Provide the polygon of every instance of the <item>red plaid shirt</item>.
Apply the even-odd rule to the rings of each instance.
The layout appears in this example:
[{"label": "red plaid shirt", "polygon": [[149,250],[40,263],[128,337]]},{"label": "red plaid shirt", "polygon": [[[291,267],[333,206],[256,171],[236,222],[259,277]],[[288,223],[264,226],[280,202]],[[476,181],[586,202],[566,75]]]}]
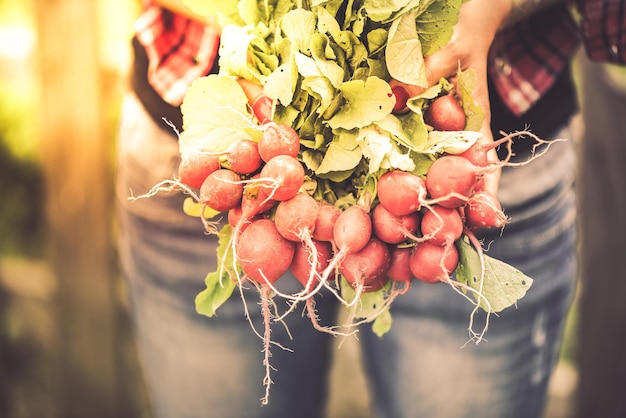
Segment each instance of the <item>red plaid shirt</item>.
[{"label": "red plaid shirt", "polygon": [[[504,102],[514,114],[521,115],[549,90],[556,78],[568,64],[582,43],[591,60],[626,64],[626,6],[623,0],[576,0],[581,19],[578,24],[574,21],[568,5],[563,4],[552,7],[499,33],[492,46],[489,61],[489,74],[499,94]],[[208,73],[216,59],[219,42],[219,33],[216,29],[166,11],[150,1],[146,1],[144,12],[137,21],[136,28],[137,37],[146,50],[149,60],[148,81],[165,101],[176,106],[180,104],[188,86],[194,79]]]},{"label": "red plaid shirt", "polygon": [[572,59],[582,42],[589,58],[596,61],[626,64],[626,3],[622,0],[576,0],[581,21],[577,23],[573,20],[569,5],[564,3],[550,8],[499,32],[490,50],[489,65],[489,74],[502,100],[515,115],[521,115],[549,90],[556,78]]},{"label": "red plaid shirt", "polygon": [[137,39],[145,48],[149,63],[147,76],[149,82],[152,86],[167,103],[176,106],[180,105],[190,83],[199,77],[208,74],[216,58],[219,45],[219,30],[211,25],[205,25],[201,23],[173,13],[148,0],[144,2],[143,12],[135,23],[135,30]]}]

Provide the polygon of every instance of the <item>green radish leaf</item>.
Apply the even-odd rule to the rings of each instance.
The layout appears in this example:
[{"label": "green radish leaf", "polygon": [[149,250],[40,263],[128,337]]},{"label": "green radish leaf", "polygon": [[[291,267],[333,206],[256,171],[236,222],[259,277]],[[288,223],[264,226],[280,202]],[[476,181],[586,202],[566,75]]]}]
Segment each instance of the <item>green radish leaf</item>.
[{"label": "green radish leaf", "polygon": [[383,28],[377,28],[367,33],[367,38],[369,53],[371,54],[375,54],[385,46],[387,42],[388,31]]},{"label": "green radish leaf", "polygon": [[385,21],[391,17],[393,13],[399,10],[408,4],[411,0],[365,0],[363,4],[366,12],[368,16],[372,21],[379,22]]},{"label": "green radish leaf", "polygon": [[464,71],[458,71],[457,76],[457,84],[461,99],[463,109],[466,116],[466,124],[464,129],[471,131],[479,131],[482,126],[484,118],[484,114],[481,107],[474,101],[472,93],[477,82],[476,77],[477,77],[476,72],[472,69]]},{"label": "green radish leaf", "polygon": [[335,38],[341,30],[341,28],[334,15],[330,14],[325,8],[321,8],[317,10],[317,19],[318,29],[319,33],[323,34],[327,34]]},{"label": "green radish leaf", "polygon": [[231,25],[222,29],[219,52],[219,62],[220,74],[237,76],[253,81],[255,77],[249,67],[249,61],[250,57],[249,52],[250,45],[257,36],[252,30],[250,26],[243,27]]},{"label": "green radish leaf", "polygon": [[425,146],[427,139],[427,129],[420,115],[414,114],[404,115],[400,117],[393,115],[388,115],[384,118],[375,122],[376,126],[389,133],[396,142],[406,147],[410,150],[417,151],[421,151]]},{"label": "green radish leaf", "polygon": [[368,125],[383,118],[391,112],[395,104],[395,99],[388,83],[377,77],[369,77],[366,81],[354,80],[345,82],[338,88],[344,100],[344,104],[339,110],[328,122],[329,126],[334,129],[337,128],[349,129],[360,128]]},{"label": "green radish leaf", "polygon": [[187,148],[212,152],[224,152],[236,139],[254,139],[260,137],[261,131],[251,123],[247,99],[243,91],[237,82],[229,77],[212,74],[208,76],[196,79],[188,88],[181,107],[183,118],[183,132],[180,133],[179,142],[181,149]]},{"label": "green radish leaf", "polygon": [[357,142],[354,134],[348,131],[341,131],[329,145],[322,161],[316,171],[317,175],[326,174],[332,172],[351,170],[358,165],[362,158],[362,152]]},{"label": "green radish leaf", "polygon": [[428,140],[424,152],[435,154],[445,153],[454,154],[461,154],[473,145],[482,135],[482,133],[473,131],[432,131],[428,133]]},{"label": "green radish leaf", "polygon": [[187,215],[193,217],[202,217],[206,219],[210,219],[213,218],[221,213],[213,209],[208,206],[201,203],[197,202],[191,197],[186,197],[183,203],[183,212]]},{"label": "green radish leaf", "polygon": [[264,89],[265,94],[274,99],[278,99],[283,106],[288,106],[292,101],[297,80],[298,77],[296,68],[291,61],[278,67],[273,73],[268,76]]},{"label": "green radish leaf", "polygon": [[457,22],[460,7],[466,0],[435,0],[426,10],[417,17],[416,22],[416,31],[419,36],[424,56],[430,55],[437,51],[449,42],[453,33],[453,29]]},{"label": "green radish leaf", "polygon": [[233,260],[233,255],[231,250],[230,241],[232,230],[231,226],[227,224],[220,230],[218,235],[219,241],[217,252],[218,267],[216,271],[208,274],[205,279],[206,288],[196,296],[195,301],[196,311],[200,314],[211,317],[215,315],[218,308],[229,299],[237,285],[236,277],[239,273],[232,270]]},{"label": "green radish leaf", "polygon": [[484,255],[485,271],[483,282],[480,284],[481,272],[481,267],[479,254],[471,244],[467,235],[456,241],[459,252],[459,265],[456,270],[456,277],[458,281],[467,285],[483,295],[484,299],[480,298],[472,292],[480,307],[486,311],[499,312],[515,304],[519,299],[523,298],[532,284],[533,280],[514,267],[494,258]]},{"label": "green radish leaf", "polygon": [[344,69],[333,60],[334,56],[332,56],[332,48],[328,47],[329,43],[329,39],[325,35],[319,34],[314,34],[311,38],[311,52],[316,64],[320,71],[331,83],[336,88],[338,88],[344,80],[345,73]]},{"label": "green radish leaf", "polygon": [[[396,136],[401,144],[406,146],[413,151],[421,152],[426,146],[428,139],[428,129],[423,119],[421,109],[416,112],[411,112],[407,115],[403,116],[399,118],[402,124],[402,128],[405,133],[405,136]],[[405,141],[408,136],[409,142]]]},{"label": "green radish leaf", "polygon": [[372,330],[378,337],[382,337],[391,329],[392,323],[392,317],[389,309],[385,309],[381,314],[377,316],[372,325]]},{"label": "green radish leaf", "polygon": [[424,87],[428,87],[428,81],[423,56],[421,43],[418,36],[417,31],[414,12],[404,13],[400,18],[393,21],[389,30],[386,51],[386,61],[389,73],[396,80],[409,84]]},{"label": "green radish leaf", "polygon": [[323,114],[327,110],[329,109],[333,102],[333,95],[335,91],[330,81],[324,77],[305,77],[302,81],[301,88],[306,91],[312,96],[316,97],[319,103],[319,107],[315,111],[315,113]]},{"label": "green radish leaf", "polygon": [[[361,293],[359,299],[354,306],[347,309],[353,309],[354,317],[358,319],[369,319],[373,320],[384,311],[381,310],[385,303],[390,284],[388,283],[380,289],[375,291]],[[341,291],[341,295],[347,302],[352,302],[356,296],[356,292],[342,275],[340,285]]]},{"label": "green radish leaf", "polygon": [[369,174],[373,174],[382,169],[390,169],[394,168],[406,171],[412,171],[416,168],[409,155],[401,153],[394,140],[392,141],[390,134],[373,125],[360,129],[356,139],[361,148],[363,156],[368,159]]},{"label": "green radish leaf", "polygon": [[421,114],[425,107],[428,105],[429,101],[439,96],[442,91],[448,91],[447,86],[451,87],[450,83],[445,79],[441,79],[438,83],[430,87],[418,95],[408,99],[407,102],[407,107],[414,112],[417,112]]},{"label": "green radish leaf", "polygon": [[315,33],[316,27],[316,16],[313,12],[303,9],[294,9],[283,16],[281,20],[281,28],[285,36],[290,39],[300,52],[306,54],[310,54],[310,48],[311,36]]},{"label": "green radish leaf", "polygon": [[[255,24],[258,22],[265,22],[266,24],[267,12],[264,2],[259,2],[255,0],[239,0],[238,9],[240,15],[245,24]],[[214,1],[216,3],[220,2]]]},{"label": "green radish leaf", "polygon": [[419,176],[425,176],[427,173],[434,160],[429,154],[419,153],[411,153],[411,156],[414,162],[416,168],[412,173]]}]

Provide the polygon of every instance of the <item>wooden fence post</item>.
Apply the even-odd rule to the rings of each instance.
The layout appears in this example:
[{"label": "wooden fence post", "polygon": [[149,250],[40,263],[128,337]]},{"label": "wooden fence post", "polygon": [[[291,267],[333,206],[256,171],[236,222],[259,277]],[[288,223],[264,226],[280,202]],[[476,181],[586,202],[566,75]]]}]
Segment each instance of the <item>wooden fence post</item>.
[{"label": "wooden fence post", "polygon": [[40,118],[41,128],[41,158],[46,180],[46,197],[50,260],[59,281],[59,319],[62,341],[59,349],[59,366],[61,381],[59,389],[59,417],[116,417],[115,380],[115,340],[111,224],[112,193],[109,148],[106,142],[101,97],[95,0],[37,0],[35,4],[38,32],[42,94]]}]

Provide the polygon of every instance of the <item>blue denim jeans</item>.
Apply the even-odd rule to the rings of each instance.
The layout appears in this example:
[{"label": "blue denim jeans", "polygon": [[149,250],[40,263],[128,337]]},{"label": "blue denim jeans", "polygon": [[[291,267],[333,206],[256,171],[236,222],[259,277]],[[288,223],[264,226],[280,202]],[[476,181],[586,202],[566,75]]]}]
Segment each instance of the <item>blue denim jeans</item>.
[{"label": "blue denim jeans", "polygon": [[[287,317],[285,326],[275,323],[272,329],[272,340],[287,348],[271,346],[272,381],[269,404],[261,407],[260,398],[264,395],[262,343],[245,317],[242,300],[236,292],[210,319],[195,312],[194,298],[204,287],[204,276],[215,269],[215,237],[205,235],[200,221],[182,213],[183,195],[162,193],[147,199],[129,200],[129,195],[140,196],[161,180],[173,178],[178,162],[178,145],[173,138],[150,119],[134,96],[129,96],[124,105],[118,147],[118,173],[117,186],[120,260],[127,285],[143,371],[156,418],[322,417],[325,410],[329,369],[336,338],[314,330],[308,318],[298,312]],[[367,325],[358,334],[375,417],[518,417],[529,418],[541,416],[546,398],[548,380],[557,356],[563,322],[573,294],[577,264],[575,256],[576,243],[573,145],[565,141],[527,167],[505,170],[502,177],[501,198],[512,221],[501,234],[483,237],[489,245],[488,254],[518,267],[535,280],[533,286],[519,304],[491,317],[485,341],[478,344],[468,343],[468,321],[472,306],[449,286],[414,283],[410,292],[394,301],[392,330],[382,338],[373,335]],[[317,298],[316,305],[322,324],[334,324],[340,306],[332,296]],[[262,330],[258,290],[249,288],[243,292],[255,329]],[[286,291],[298,290],[295,280],[280,280]]]}]

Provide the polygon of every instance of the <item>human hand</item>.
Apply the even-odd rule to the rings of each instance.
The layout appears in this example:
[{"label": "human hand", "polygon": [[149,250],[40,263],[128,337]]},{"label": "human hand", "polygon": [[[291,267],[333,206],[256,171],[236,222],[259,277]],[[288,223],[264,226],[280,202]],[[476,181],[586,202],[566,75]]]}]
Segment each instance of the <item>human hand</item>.
[{"label": "human hand", "polygon": [[[456,74],[460,66],[462,70],[471,68],[477,73],[477,82],[473,95],[474,100],[480,105],[485,116],[481,130],[482,136],[479,141],[486,143],[494,141],[490,126],[491,120],[489,99],[487,83],[487,58],[489,49],[498,30],[507,18],[511,10],[511,0],[470,0],[461,6],[458,21],[454,29],[453,35],[449,43],[439,51],[425,58],[425,63],[428,83],[431,87],[442,78],[449,79]],[[500,171],[499,170],[484,176],[483,188],[494,195],[497,191]],[[424,88],[392,80],[391,84],[392,88],[401,86],[407,91],[409,98],[421,93]],[[490,161],[496,162],[498,158],[496,152],[492,149],[489,154]]]}]

